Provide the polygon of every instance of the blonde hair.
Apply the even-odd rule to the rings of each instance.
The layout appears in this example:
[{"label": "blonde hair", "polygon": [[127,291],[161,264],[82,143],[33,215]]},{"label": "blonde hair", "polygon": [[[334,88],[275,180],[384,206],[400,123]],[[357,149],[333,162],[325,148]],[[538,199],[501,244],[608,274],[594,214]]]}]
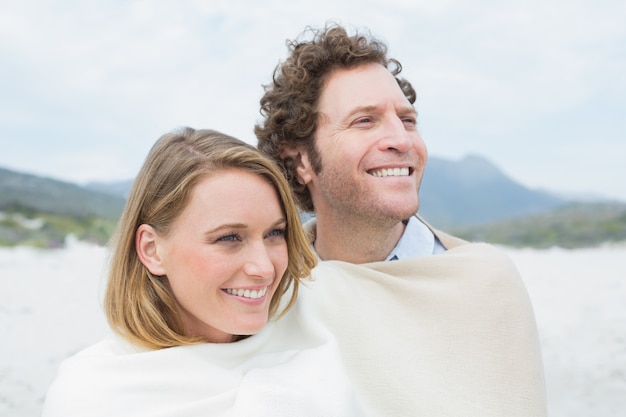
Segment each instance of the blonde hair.
[{"label": "blonde hair", "polygon": [[252,146],[242,141],[213,130],[195,130],[190,127],[163,135],[153,146],[135,180],[119,223],[114,239],[108,282],[104,300],[104,308],[107,319],[112,329],[131,342],[153,349],[207,342],[201,338],[184,335],[182,323],[174,297],[166,280],[153,276],[141,262],[136,251],[135,234],[140,224],[150,224],[158,233],[167,234],[172,224],[187,205],[192,190],[199,181],[208,175],[231,168],[237,168],[254,173],[266,179],[277,191],[287,222],[286,240],[288,251],[288,266],[270,303],[270,318],[276,314],[283,295],[293,286],[291,297],[278,317],[285,313],[293,304],[297,296],[299,280],[308,276],[316,261],[301,226],[298,212],[289,186],[281,172],[273,162]]}]

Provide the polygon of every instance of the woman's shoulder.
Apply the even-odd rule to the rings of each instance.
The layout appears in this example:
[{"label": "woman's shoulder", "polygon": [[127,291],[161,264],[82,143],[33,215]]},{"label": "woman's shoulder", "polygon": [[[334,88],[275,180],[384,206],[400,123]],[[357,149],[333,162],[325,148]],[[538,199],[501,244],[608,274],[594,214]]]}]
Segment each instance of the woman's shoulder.
[{"label": "woman's shoulder", "polygon": [[111,335],[106,338],[79,351],[66,361],[70,361],[73,359],[79,359],[91,357],[107,357],[118,356],[143,352],[150,350],[136,345],[129,342],[117,335]]},{"label": "woman's shoulder", "polygon": [[79,404],[85,403],[85,395],[89,396],[95,382],[100,378],[94,371],[94,365],[101,362],[100,358],[115,356],[121,346],[115,338],[108,338],[87,347],[79,351],[61,362],[54,379],[47,392],[43,412],[43,417],[69,416],[78,415],[86,410],[80,410]]}]

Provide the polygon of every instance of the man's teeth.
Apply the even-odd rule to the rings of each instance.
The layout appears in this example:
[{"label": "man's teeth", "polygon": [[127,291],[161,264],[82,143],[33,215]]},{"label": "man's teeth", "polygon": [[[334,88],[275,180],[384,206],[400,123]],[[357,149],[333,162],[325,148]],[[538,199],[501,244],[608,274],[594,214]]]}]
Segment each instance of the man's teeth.
[{"label": "man's teeth", "polygon": [[246,298],[255,299],[261,298],[266,295],[267,287],[260,290],[238,289],[227,289],[225,290],[228,294]]},{"label": "man's teeth", "polygon": [[394,168],[384,169],[373,171],[372,170],[371,174],[376,177],[397,176],[408,176],[409,174],[409,169],[408,167],[405,167],[401,168]]}]

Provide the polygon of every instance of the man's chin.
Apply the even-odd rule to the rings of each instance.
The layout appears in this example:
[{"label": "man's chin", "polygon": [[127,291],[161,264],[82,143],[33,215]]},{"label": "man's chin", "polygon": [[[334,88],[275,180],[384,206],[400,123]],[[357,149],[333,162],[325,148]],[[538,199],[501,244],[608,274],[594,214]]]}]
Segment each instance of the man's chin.
[{"label": "man's chin", "polygon": [[399,222],[404,221],[416,214],[419,206],[415,205],[416,206],[408,206],[404,208],[396,207],[391,207],[384,210],[379,213],[379,217],[387,220],[393,222]]},{"label": "man's chin", "polygon": [[405,220],[412,216],[416,214],[419,208],[419,200],[414,202],[407,202],[403,204],[398,204],[394,206],[389,208],[390,210],[390,214],[393,213],[396,217],[400,219]]}]

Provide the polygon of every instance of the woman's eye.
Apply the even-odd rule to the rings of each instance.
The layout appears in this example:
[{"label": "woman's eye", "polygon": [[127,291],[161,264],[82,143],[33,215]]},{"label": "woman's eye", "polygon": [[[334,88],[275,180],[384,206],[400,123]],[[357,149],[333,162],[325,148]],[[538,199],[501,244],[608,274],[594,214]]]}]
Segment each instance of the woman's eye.
[{"label": "woman's eye", "polygon": [[286,228],[277,228],[268,233],[267,236],[268,237],[284,236],[286,232]]},{"label": "woman's eye", "polygon": [[222,242],[229,242],[240,241],[241,239],[239,235],[234,233],[232,234],[225,235],[217,239],[217,241]]}]

